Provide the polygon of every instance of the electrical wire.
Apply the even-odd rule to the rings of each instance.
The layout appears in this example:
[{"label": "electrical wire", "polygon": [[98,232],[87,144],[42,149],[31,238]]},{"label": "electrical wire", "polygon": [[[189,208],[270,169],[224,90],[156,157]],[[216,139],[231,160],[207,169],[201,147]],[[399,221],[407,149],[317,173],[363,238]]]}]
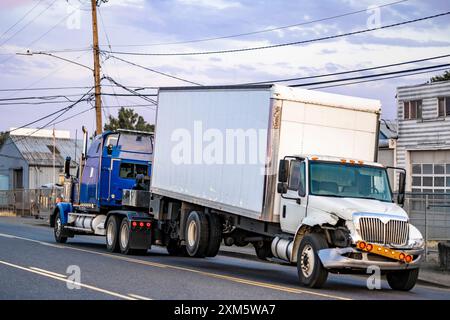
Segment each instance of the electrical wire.
[{"label": "electrical wire", "polygon": [[442,64],[440,65],[430,66],[411,69],[403,70],[401,70],[379,74],[366,75],[362,76],[347,78],[324,81],[308,83],[296,84],[290,85],[290,87],[299,87],[319,85],[333,83],[337,83],[346,81],[366,79],[378,77],[383,76],[400,74],[412,72],[428,70],[440,68],[444,68],[450,67],[450,64]]},{"label": "electrical wire", "polygon": [[[265,33],[302,26],[335,19],[349,16],[361,13],[367,12],[367,8],[363,10],[360,10],[318,19],[314,20],[287,25],[278,27],[263,29],[255,31],[221,36],[181,41],[148,44],[114,45],[116,47],[150,47],[155,46],[174,45],[196,43],[203,42],[226,39],[234,38],[259,34]],[[371,7],[369,9],[378,9],[403,3],[410,0],[401,0],[377,6]]]},{"label": "electrical wire", "polygon": [[0,35],[0,39],[1,38],[5,35],[11,30],[18,24],[22,21],[36,8],[40,5],[43,0],[38,0],[35,5],[28,11],[17,21]]},{"label": "electrical wire", "polygon": [[161,72],[151,68],[143,66],[127,60],[117,57],[113,55],[110,55],[111,58],[118,60],[131,65],[135,66],[154,73],[168,77],[174,79],[184,82],[192,84],[199,86],[201,86],[201,84],[185,79],[179,77],[173,76],[169,74]]},{"label": "electrical wire", "polygon": [[274,83],[294,81],[312,79],[346,74],[355,73],[380,69],[410,64],[429,61],[434,60],[450,57],[450,53],[445,55],[435,56],[432,57],[413,60],[396,63],[389,64],[366,68],[356,69],[345,71],[318,75],[310,76],[299,77],[280,79],[273,80],[244,83],[241,85],[253,85],[269,83]]},{"label": "electrical wire", "polygon": [[11,36],[5,40],[0,43],[0,47],[2,46],[13,38],[18,34],[28,27],[28,26],[38,18],[55,4],[57,0],[55,0],[52,2],[43,10],[36,16],[21,28],[17,31]]},{"label": "electrical wire", "polygon": [[101,50],[101,51],[112,54],[121,55],[148,56],[189,56],[200,55],[223,54],[254,51],[277,48],[289,46],[305,44],[327,40],[335,39],[350,36],[366,33],[379,30],[391,28],[410,24],[427,20],[449,15],[450,11],[415,19],[387,25],[380,26],[380,27],[364,29],[350,32],[323,37],[311,39],[292,42],[254,47],[223,50],[208,51],[188,52],[176,52],[154,53],[131,52],[123,51],[113,51]]}]

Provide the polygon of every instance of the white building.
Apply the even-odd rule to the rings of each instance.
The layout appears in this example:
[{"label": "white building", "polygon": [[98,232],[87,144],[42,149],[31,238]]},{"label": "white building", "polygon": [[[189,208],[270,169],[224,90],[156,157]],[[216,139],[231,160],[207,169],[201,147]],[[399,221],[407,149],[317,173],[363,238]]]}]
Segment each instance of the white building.
[{"label": "white building", "polygon": [[55,130],[55,137],[53,137],[53,130],[40,130],[27,128],[12,131],[9,136],[0,148],[0,190],[25,189],[35,189],[47,184],[57,183],[59,174],[63,172],[64,163],[67,156],[71,156],[72,162],[71,167],[75,168],[77,159],[80,155],[82,144],[81,142],[70,139],[70,132]]},{"label": "white building", "polygon": [[407,170],[407,191],[417,192],[450,193],[450,80],[436,83],[402,87],[397,88],[398,115],[398,136],[396,148],[396,157],[397,165]]}]

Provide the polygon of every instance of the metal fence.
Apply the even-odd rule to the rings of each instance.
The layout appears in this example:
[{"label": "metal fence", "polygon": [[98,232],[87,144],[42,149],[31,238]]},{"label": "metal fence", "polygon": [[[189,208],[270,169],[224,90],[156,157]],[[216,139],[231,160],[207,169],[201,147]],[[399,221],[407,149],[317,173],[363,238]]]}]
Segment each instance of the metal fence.
[{"label": "metal fence", "polygon": [[56,202],[56,198],[59,197],[62,191],[58,189],[44,188],[46,189],[29,189],[7,190],[0,190],[0,214],[5,215],[9,215],[7,214],[22,216],[47,217],[52,211]]},{"label": "metal fence", "polygon": [[419,229],[427,241],[435,241],[450,240],[450,194],[438,193],[408,193],[406,196],[404,209],[409,213],[410,223]]}]

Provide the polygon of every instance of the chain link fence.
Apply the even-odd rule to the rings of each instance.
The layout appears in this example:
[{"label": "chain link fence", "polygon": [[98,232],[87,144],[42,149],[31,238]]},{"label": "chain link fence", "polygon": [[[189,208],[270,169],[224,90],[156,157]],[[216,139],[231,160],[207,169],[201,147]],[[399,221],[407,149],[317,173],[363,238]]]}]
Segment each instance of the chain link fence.
[{"label": "chain link fence", "polygon": [[406,195],[404,209],[409,213],[410,222],[420,230],[426,242],[426,257],[433,253],[437,253],[437,242],[442,241],[450,241],[450,193],[408,193]]},{"label": "chain link fence", "polygon": [[62,189],[44,188],[46,189],[29,189],[7,190],[0,190],[0,215],[31,216],[38,218],[47,218],[53,210],[56,202],[56,198],[61,196]]}]

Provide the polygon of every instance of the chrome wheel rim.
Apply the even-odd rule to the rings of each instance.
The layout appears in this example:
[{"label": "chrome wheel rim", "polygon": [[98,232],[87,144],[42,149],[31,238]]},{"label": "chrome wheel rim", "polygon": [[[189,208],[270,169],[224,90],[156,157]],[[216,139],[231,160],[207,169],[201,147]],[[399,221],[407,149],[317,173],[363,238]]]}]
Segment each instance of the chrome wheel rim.
[{"label": "chrome wheel rim", "polygon": [[314,251],[311,245],[307,244],[303,249],[301,255],[301,262],[300,260],[301,266],[301,270],[303,274],[306,278],[310,277],[313,273],[315,260]]},{"label": "chrome wheel rim", "polygon": [[188,243],[190,247],[193,247],[195,245],[197,237],[197,226],[195,222],[196,221],[191,221],[188,227]]},{"label": "chrome wheel rim", "polygon": [[58,217],[56,221],[56,226],[55,233],[57,237],[59,237],[61,233],[61,224],[62,226],[60,218]]},{"label": "chrome wheel rim", "polygon": [[106,236],[108,245],[111,246],[113,245],[115,235],[114,232],[114,227],[112,222],[108,223],[107,231]]},{"label": "chrome wheel rim", "polygon": [[127,224],[123,224],[121,228],[120,237],[121,246],[124,250],[128,245],[128,239],[129,235],[128,228]]}]

